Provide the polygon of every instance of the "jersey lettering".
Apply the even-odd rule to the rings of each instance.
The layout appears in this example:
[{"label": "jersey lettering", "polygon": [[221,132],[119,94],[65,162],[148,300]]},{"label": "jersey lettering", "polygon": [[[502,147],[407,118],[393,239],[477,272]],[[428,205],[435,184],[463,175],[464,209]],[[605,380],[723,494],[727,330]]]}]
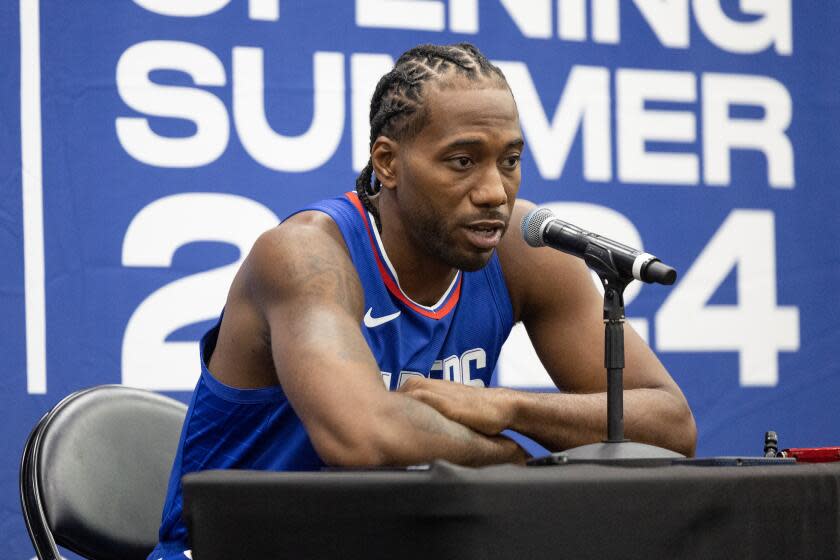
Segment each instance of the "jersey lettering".
[{"label": "jersey lettering", "polygon": [[[443,359],[434,360],[428,375],[416,371],[402,370],[399,375],[395,390],[400,388],[410,377],[423,377],[436,378],[478,387],[485,387],[485,382],[479,377],[473,378],[473,374],[478,370],[485,369],[487,360],[485,350],[481,348],[476,348],[465,351],[461,356],[453,355]],[[391,388],[392,372],[380,371],[385,388]]]},{"label": "jersey lettering", "polygon": [[477,370],[486,368],[486,353],[484,349],[480,348],[474,348],[464,352],[460,357],[453,355],[443,359],[435,360],[429,372],[441,372],[441,379],[473,386],[484,387],[486,383],[481,379],[471,377]]}]

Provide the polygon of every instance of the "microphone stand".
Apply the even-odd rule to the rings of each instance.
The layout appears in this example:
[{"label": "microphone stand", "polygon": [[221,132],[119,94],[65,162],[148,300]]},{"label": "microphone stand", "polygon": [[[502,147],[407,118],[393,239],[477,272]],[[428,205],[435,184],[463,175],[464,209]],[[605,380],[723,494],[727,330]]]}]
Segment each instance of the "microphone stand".
[{"label": "microphone stand", "polygon": [[624,336],[624,308],[623,291],[634,278],[621,275],[614,263],[612,254],[609,249],[590,242],[583,257],[587,265],[597,273],[604,288],[604,300],[603,315],[605,326],[605,366],[607,373],[607,439],[603,442],[576,447],[554,455],[558,462],[614,463],[671,464],[675,458],[684,458],[681,454],[659,447],[630,441],[624,437],[623,402]]}]

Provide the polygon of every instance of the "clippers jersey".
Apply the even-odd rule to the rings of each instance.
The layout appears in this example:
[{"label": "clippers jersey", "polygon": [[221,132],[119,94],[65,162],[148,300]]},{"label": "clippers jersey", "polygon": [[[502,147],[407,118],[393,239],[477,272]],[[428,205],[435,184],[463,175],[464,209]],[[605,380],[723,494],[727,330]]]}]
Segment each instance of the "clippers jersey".
[{"label": "clippers jersey", "polygon": [[[319,210],[330,216],[339,227],[363,288],[366,312],[360,328],[380,368],[383,384],[394,391],[410,376],[422,376],[478,386],[488,386],[501,348],[513,325],[512,307],[496,252],[486,266],[475,272],[458,271],[450,286],[434,306],[425,306],[413,301],[401,291],[397,276],[387,257],[372,218],[354,192],[308,206],[299,211]],[[203,336],[200,346],[201,374],[188,410],[170,480],[160,533],[161,542],[148,558],[183,557],[182,552],[188,547],[186,527],[181,519],[182,503],[180,478],[189,472],[212,469],[316,470],[324,466],[280,386],[257,389],[236,389],[217,381],[207,368],[219,331],[221,319]]]}]

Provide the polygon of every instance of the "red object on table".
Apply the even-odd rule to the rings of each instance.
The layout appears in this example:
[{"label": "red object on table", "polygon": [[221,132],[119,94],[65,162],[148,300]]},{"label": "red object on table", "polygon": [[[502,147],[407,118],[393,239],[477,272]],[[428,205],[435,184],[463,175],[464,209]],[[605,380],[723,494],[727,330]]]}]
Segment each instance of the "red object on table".
[{"label": "red object on table", "polygon": [[822,447],[818,448],[796,448],[784,449],[781,456],[796,458],[797,462],[815,463],[840,461],[840,447]]}]

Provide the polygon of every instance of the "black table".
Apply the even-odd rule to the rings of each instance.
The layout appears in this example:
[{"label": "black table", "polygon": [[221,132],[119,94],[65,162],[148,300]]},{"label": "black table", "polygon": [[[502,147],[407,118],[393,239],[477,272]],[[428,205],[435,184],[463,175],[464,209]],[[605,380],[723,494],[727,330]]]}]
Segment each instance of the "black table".
[{"label": "black table", "polygon": [[840,558],[840,463],[767,466],[670,466],[638,468],[579,464],[549,467],[502,466],[472,469],[436,462],[430,470],[291,473],[240,471],[207,471],[184,476],[185,515],[191,534],[195,560],[242,558],[477,558],[693,558]]}]

